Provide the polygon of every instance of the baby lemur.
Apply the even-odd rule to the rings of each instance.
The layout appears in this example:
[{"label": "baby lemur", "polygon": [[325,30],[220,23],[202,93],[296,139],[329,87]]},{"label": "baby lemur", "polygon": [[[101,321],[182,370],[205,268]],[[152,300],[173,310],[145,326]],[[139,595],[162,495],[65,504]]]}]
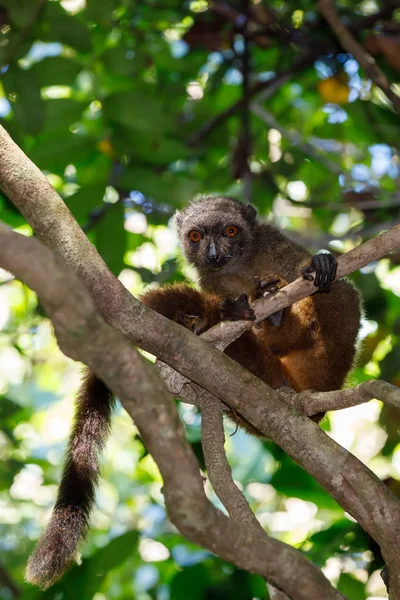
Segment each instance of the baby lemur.
[{"label": "baby lemur", "polygon": [[[176,213],[175,219],[183,255],[196,268],[200,292],[183,283],[151,290],[142,296],[143,302],[158,312],[199,334],[221,320],[253,319],[254,315],[248,302],[272,292],[300,276],[313,280],[320,291],[271,316],[260,325],[248,331],[226,349],[226,353],[274,388],[288,384],[297,391],[309,389],[328,391],[340,388],[353,364],[356,339],[360,322],[360,301],[358,291],[346,280],[335,282],[330,290],[336,271],[336,260],[329,254],[310,255],[306,249],[286,237],[281,231],[270,224],[258,222],[255,208],[232,199],[218,196],[203,196],[193,201],[185,210]],[[88,370],[78,397],[74,426],[71,434],[56,504],[49,524],[29,561],[26,576],[27,580],[45,589],[53,584],[75,560],[79,543],[85,537],[99,474],[98,458],[108,433],[114,398],[106,386]],[[254,434],[259,433],[239,416],[239,422]]]}]

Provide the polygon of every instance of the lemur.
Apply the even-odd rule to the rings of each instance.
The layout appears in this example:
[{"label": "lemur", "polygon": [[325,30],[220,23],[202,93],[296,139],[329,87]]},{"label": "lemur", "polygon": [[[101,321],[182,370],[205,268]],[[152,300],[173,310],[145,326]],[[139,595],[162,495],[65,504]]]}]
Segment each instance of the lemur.
[{"label": "lemur", "polygon": [[[222,320],[255,319],[249,302],[274,291],[301,276],[314,282],[319,291],[268,318],[260,325],[246,332],[225,350],[228,355],[275,389],[287,384],[298,392],[309,389],[324,391],[340,389],[353,364],[361,314],[359,293],[348,280],[339,280],[331,286],[336,274],[336,259],[329,253],[313,255],[271,224],[260,222],[254,208],[231,198],[216,196],[201,196],[190,203],[184,210],[175,212],[175,221],[183,254],[197,272],[199,291],[182,283],[149,290],[140,299],[156,311],[199,334]],[[109,431],[114,396],[88,369],[78,396],[75,419],[68,446],[61,483],[52,517],[28,564],[26,579],[45,589],[54,583],[75,560],[79,544],[87,533],[90,512],[95,500],[95,491],[99,475],[99,456]],[[238,423],[255,435],[262,435],[250,424],[238,415]],[[318,422],[323,415],[317,414],[313,418]]]}]

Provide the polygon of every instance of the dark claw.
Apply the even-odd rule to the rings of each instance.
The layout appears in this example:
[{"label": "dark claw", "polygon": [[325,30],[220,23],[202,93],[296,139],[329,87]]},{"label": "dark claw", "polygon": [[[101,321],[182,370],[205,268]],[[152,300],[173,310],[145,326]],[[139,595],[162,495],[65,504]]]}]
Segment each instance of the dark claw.
[{"label": "dark claw", "polygon": [[220,309],[220,314],[221,320],[228,320],[232,321],[243,320],[250,320],[252,321],[256,319],[254,311],[250,306],[248,301],[248,297],[246,294],[242,294],[239,298],[235,299],[226,299],[221,302]]},{"label": "dark claw", "polygon": [[[306,267],[302,271],[303,278],[309,281],[314,281],[314,284],[320,291],[329,292],[332,284],[336,276],[337,266],[337,262],[334,256],[329,253],[323,253],[312,256],[311,265]],[[315,271],[314,275],[310,274]]]}]

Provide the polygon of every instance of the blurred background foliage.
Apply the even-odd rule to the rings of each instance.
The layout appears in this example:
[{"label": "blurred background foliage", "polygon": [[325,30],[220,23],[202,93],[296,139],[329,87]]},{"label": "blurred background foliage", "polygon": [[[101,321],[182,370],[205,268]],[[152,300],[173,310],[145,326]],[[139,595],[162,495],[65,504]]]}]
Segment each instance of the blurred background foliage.
[{"label": "blurred background foliage", "polygon": [[[399,119],[381,92],[365,76],[355,59],[341,49],[311,0],[226,2],[159,0],[0,0],[0,121],[58,191],[112,270],[135,295],[151,284],[190,278],[190,272],[177,257],[177,238],[170,224],[171,215],[197,193],[216,192],[251,200],[262,214],[311,248],[328,248],[339,255],[394,224],[399,218]],[[1,271],[0,279],[0,598],[182,600],[266,598],[263,579],[236,569],[183,539],[166,519],[158,470],[122,409],[115,415],[112,439],[108,445],[89,541],[84,545],[82,563],[45,594],[23,583],[24,564],[46,522],[56,494],[62,454],[72,414],[73,397],[79,382],[79,367],[58,351],[50,326],[33,293]],[[374,543],[311,478],[271,442],[256,440],[239,431],[226,444],[235,477],[268,533],[298,547],[316,562],[350,600],[386,598],[379,572],[383,561]],[[400,386],[400,252],[353,274],[366,302],[359,362],[351,378],[352,384],[377,376]],[[330,435],[357,455],[399,494],[400,458],[398,414],[376,402],[330,415],[323,425]],[[375,57],[396,90],[400,67],[400,13],[397,2],[343,0],[335,3],[344,23]],[[190,405],[179,407],[192,445],[201,463],[199,415]],[[33,233],[7,198],[0,196],[0,218],[27,236]]]}]

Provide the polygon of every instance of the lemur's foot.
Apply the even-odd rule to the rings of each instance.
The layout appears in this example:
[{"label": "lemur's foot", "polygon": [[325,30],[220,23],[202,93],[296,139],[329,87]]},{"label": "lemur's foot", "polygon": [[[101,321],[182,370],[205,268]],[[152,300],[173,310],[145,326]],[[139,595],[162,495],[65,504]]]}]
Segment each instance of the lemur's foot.
[{"label": "lemur's foot", "polygon": [[[331,253],[321,253],[313,256],[311,260],[311,265],[302,269],[302,275],[304,279],[314,282],[314,286],[318,288],[320,291],[329,292],[332,284],[336,276],[337,266],[336,258]],[[311,273],[315,270],[315,274]]]},{"label": "lemur's foot", "polygon": [[208,324],[207,318],[202,316],[185,314],[184,312],[178,312],[176,319],[177,322],[194,333],[198,336],[205,332],[208,328],[207,324]]},{"label": "lemur's foot", "polygon": [[246,294],[242,294],[241,296],[236,299],[226,299],[221,302],[220,307],[220,317],[222,321],[229,320],[227,321],[250,320],[255,320],[255,316],[254,311],[249,304],[248,297]]},{"label": "lemur's foot", "polygon": [[[277,276],[275,277],[269,277],[265,279],[261,279],[260,277],[255,277],[255,298],[261,298],[275,293],[288,284],[282,277]],[[284,309],[269,316],[266,320],[274,326],[277,327],[281,324],[284,313]]]},{"label": "lemur's foot", "polygon": [[278,291],[288,283],[285,280],[278,276],[274,277],[270,277],[263,279],[260,277],[254,277],[255,285],[255,292],[254,296],[256,299],[261,298],[274,293]]}]

